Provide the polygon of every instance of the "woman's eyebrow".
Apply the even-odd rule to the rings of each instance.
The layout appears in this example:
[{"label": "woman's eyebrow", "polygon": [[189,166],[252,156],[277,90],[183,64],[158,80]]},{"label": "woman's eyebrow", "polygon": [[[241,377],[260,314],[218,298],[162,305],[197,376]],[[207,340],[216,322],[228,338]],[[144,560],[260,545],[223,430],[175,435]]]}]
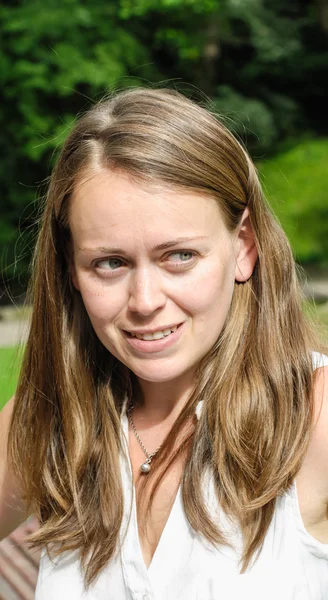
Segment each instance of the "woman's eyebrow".
[{"label": "woman's eyebrow", "polygon": [[[123,249],[118,247],[104,246],[97,247],[78,247],[78,253],[86,252],[88,253],[115,254],[126,254],[126,251]],[[192,237],[181,237],[174,240],[168,241],[158,245],[154,247],[155,251],[165,250],[180,244],[182,243],[200,240],[208,239],[208,236],[194,236]]]}]

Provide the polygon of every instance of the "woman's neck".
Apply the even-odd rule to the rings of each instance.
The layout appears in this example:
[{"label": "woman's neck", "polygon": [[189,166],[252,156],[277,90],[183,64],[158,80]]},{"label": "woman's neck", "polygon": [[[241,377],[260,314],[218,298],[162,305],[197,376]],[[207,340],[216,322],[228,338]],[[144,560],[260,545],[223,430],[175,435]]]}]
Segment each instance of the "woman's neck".
[{"label": "woman's neck", "polygon": [[174,422],[190,397],[194,386],[193,378],[191,376],[182,378],[176,380],[164,382],[151,382],[135,378],[133,382],[133,403],[135,407],[134,411],[137,411],[139,415],[150,420],[154,423],[161,422],[169,420]]}]

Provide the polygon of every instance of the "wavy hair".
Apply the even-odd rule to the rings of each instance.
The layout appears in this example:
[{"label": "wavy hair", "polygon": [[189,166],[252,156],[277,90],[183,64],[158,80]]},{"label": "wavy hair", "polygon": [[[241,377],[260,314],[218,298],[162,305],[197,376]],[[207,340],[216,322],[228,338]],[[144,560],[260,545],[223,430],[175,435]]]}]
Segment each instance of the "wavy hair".
[{"label": "wavy hair", "polygon": [[216,199],[229,231],[236,230],[247,205],[258,251],[258,260],[251,278],[246,283],[236,283],[228,317],[217,342],[199,366],[192,396],[175,423],[154,463],[154,472],[146,482],[152,487],[150,501],[169,465],[176,459],[175,442],[200,398],[204,407],[200,420],[182,441],[180,452],[188,451],[182,482],[184,508],[191,527],[215,545],[228,543],[223,532],[210,514],[202,493],[202,477],[206,469],[211,469],[218,501],[226,513],[239,522],[244,542],[241,570],[245,570],[260,550],[273,514],[276,497],[288,488],[299,469],[308,446],[313,420],[313,376],[310,351],[319,345],[301,310],[301,298],[293,257],[285,235],[265,202],[255,167],[243,147],[213,113],[174,91],[165,89],[133,89],[117,93],[96,105],[78,120],[62,149],[51,178],[34,257],[30,297],[33,307],[31,327],[19,380],[9,441],[10,457],[23,486],[27,504],[33,506],[42,526],[33,538],[34,544],[45,546],[49,552],[80,550],[86,585],[90,585],[118,549],[123,510],[123,496],[120,472],[121,432],[120,414],[124,398],[132,393],[130,371],[104,349],[93,330],[78,292],[73,288],[70,277],[70,235],[68,220],[70,194],[87,170],[103,167],[124,172],[139,180],[207,194]]}]

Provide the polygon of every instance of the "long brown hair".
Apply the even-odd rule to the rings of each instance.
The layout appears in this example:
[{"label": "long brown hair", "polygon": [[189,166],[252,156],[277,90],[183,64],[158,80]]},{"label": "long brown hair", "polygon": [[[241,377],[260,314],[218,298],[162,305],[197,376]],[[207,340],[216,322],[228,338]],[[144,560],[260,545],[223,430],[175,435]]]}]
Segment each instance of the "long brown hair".
[{"label": "long brown hair", "polygon": [[163,449],[156,459],[154,490],[171,460],[174,442],[199,400],[203,400],[204,410],[191,438],[183,440],[190,456],[185,467],[182,484],[185,513],[193,528],[214,544],[227,543],[223,533],[208,511],[202,493],[202,477],[205,469],[211,469],[219,502],[227,514],[239,522],[244,539],[243,570],[261,547],[273,514],[276,496],[287,489],[301,465],[309,440],[313,418],[311,351],[317,342],[302,313],[294,260],[286,237],[264,200],[255,167],[242,146],[213,114],[174,91],[162,89],[133,89],[119,93],[95,106],[78,121],[64,145],[51,178],[34,259],[31,298],[33,309],[31,328],[18,386],[9,443],[10,457],[22,482],[28,504],[32,505],[42,525],[34,540],[55,552],[80,549],[86,584],[90,584],[113,556],[118,547],[123,510],[123,499],[119,465],[121,446],[120,413],[124,397],[132,392],[129,370],[105,350],[93,331],[79,294],[72,286],[70,276],[70,233],[68,225],[69,200],[73,189],[87,170],[103,167],[120,170],[142,181],[158,183],[211,195],[218,203],[229,231],[235,230],[248,205],[259,257],[251,279],[244,283],[236,283],[232,303],[225,326],[215,345],[199,365],[194,392],[169,434]]}]

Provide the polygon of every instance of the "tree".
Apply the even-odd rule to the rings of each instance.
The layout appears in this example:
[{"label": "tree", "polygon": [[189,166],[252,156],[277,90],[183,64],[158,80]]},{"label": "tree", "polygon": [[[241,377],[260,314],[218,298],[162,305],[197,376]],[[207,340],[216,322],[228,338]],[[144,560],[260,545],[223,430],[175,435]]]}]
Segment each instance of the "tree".
[{"label": "tree", "polygon": [[[304,134],[328,134],[324,85],[327,80],[327,37],[325,25],[325,0],[312,3],[259,0],[107,0],[48,0],[46,5],[39,0],[8,0],[0,4],[0,24],[2,32],[0,69],[4,100],[1,115],[0,141],[4,157],[0,166],[2,210],[0,217],[0,250],[4,256],[2,266],[6,263],[5,278],[17,277],[26,272],[35,233],[33,223],[40,204],[37,200],[39,184],[48,176],[56,153],[78,114],[110,89],[134,85],[149,85],[159,83],[176,87],[185,93],[206,102],[209,96],[213,107],[220,111],[231,128],[245,140],[255,158],[276,152],[282,141],[292,140]],[[20,254],[19,228],[23,234],[24,255],[14,269],[11,265]]]}]

